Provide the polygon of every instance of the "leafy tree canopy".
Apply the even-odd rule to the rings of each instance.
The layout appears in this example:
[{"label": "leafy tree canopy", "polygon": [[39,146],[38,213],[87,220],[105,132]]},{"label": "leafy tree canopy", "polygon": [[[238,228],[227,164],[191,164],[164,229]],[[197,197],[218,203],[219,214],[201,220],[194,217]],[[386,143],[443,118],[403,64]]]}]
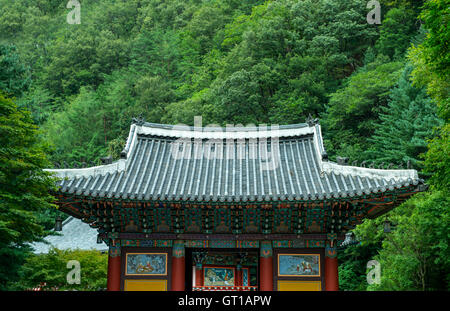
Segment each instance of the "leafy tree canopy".
[{"label": "leafy tree canopy", "polygon": [[[0,281],[0,287],[4,288],[6,282],[14,279],[18,263],[23,259],[22,250],[26,249],[26,243],[37,240],[44,235],[44,231],[37,219],[35,212],[53,208],[53,198],[50,193],[54,186],[53,179],[42,169],[49,166],[44,152],[45,148],[38,137],[36,127],[32,122],[30,114],[26,111],[18,109],[14,102],[0,93],[0,233],[0,252],[1,256]],[[16,248],[12,253],[11,248]]]},{"label": "leafy tree canopy", "polygon": [[[52,249],[46,254],[34,254],[28,257],[25,263],[20,270],[21,279],[13,288],[17,290],[28,290],[39,287],[43,290],[67,290],[90,291],[102,290],[106,289],[107,281],[107,265],[108,255],[95,250],[64,250]],[[67,265],[72,259],[78,261],[80,265],[80,284],[69,284],[67,281],[67,275],[74,267],[68,268]]]}]

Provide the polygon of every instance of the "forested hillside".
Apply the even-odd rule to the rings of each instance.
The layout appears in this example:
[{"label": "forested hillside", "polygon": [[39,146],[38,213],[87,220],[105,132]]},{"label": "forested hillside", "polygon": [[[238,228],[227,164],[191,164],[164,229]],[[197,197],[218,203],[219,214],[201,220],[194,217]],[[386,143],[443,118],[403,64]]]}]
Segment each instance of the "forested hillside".
[{"label": "forested hillside", "polygon": [[[117,159],[124,144],[132,118],[141,116],[148,122],[193,124],[195,116],[203,116],[203,124],[287,124],[304,122],[309,114],[320,119],[327,151],[333,161],[337,156],[348,157],[349,161],[379,167],[405,168],[408,162],[430,186],[430,191],[416,196],[388,215],[396,229],[389,235],[383,234],[382,223],[385,218],[365,222],[354,231],[362,243],[340,251],[340,280],[342,290],[429,290],[450,288],[449,213],[449,61],[449,0],[418,1],[398,0],[381,0],[381,25],[369,24],[366,18],[369,11],[366,0],[281,0],[275,1],[241,0],[81,0],[81,24],[67,24],[67,0],[0,0],[0,88],[7,102],[15,101],[19,111],[28,110],[39,131],[50,165],[56,167],[77,167],[85,163],[99,163],[101,157],[111,155]],[[378,259],[383,267],[381,285],[367,285],[365,264],[372,259]],[[4,274],[10,278],[19,267],[0,274],[0,285],[8,287]],[[41,212],[36,213],[37,223],[48,222]]]}]

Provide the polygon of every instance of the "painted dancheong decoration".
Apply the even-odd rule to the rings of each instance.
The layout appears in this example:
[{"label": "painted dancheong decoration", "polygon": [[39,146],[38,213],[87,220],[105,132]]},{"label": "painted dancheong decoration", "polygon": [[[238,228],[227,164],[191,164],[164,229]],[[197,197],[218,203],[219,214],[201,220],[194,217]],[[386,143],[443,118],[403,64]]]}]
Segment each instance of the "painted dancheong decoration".
[{"label": "painted dancheong decoration", "polygon": [[235,286],[235,273],[233,268],[211,267],[204,267],[204,286]]},{"label": "painted dancheong decoration", "polygon": [[126,275],[167,275],[167,254],[149,253],[127,253],[126,260]]},{"label": "painted dancheong decoration", "polygon": [[316,254],[305,254],[301,255],[285,254],[278,254],[278,269],[279,267],[278,276],[320,276],[320,255]]},{"label": "painted dancheong decoration", "polygon": [[[126,280],[164,280],[168,290],[185,290],[186,277],[193,274],[193,290],[208,290],[206,284],[231,282],[231,288],[242,290],[260,290],[287,289],[315,288],[321,290],[338,290],[338,248],[347,233],[368,218],[376,218],[396,207],[414,194],[427,188],[415,169],[359,167],[354,162],[329,159],[324,147],[321,128],[317,119],[309,118],[306,123],[266,127],[193,127],[149,123],[135,119],[120,158],[113,162],[111,157],[104,165],[87,168],[47,170],[60,177],[55,194],[60,209],[98,230],[98,238],[109,246],[108,290],[124,290]],[[199,250],[219,249],[232,257],[222,256],[229,264],[221,270],[206,270],[205,262],[197,261],[189,268],[185,263],[194,261],[194,254]],[[252,251],[256,258],[255,265],[245,265],[245,253]],[[209,263],[208,254],[204,254],[205,259]],[[161,259],[165,265],[156,264]]]},{"label": "painted dancheong decoration", "polygon": [[248,268],[246,268],[242,270],[242,286],[249,286],[249,272]]}]

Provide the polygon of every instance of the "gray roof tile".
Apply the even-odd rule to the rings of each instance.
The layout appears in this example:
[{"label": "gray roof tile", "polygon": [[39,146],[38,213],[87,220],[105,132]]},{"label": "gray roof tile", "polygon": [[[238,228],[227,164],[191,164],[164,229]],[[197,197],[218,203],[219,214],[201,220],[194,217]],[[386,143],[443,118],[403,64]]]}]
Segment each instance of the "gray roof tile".
[{"label": "gray roof tile", "polygon": [[71,249],[108,251],[108,246],[103,242],[100,244],[97,243],[97,230],[90,227],[88,223],[84,223],[79,219],[70,217],[63,222],[62,230],[59,235],[50,235],[44,238],[44,239],[48,244],[41,242],[32,243],[31,246],[36,254],[44,253],[48,253],[52,247],[62,250],[66,250]]},{"label": "gray roof tile", "polygon": [[[416,170],[383,170],[340,165],[321,159],[324,152],[320,126],[309,127],[303,124],[299,125],[281,126],[275,137],[272,132],[266,131],[264,136],[253,129],[233,129],[231,133],[214,132],[206,129],[203,131],[175,130],[173,126],[148,124],[141,126],[133,125],[124,151],[126,158],[112,164],[86,169],[60,170],[51,170],[59,176],[69,178],[60,183],[60,192],[95,197],[147,200],[171,200],[224,201],[301,200],[346,197],[390,190],[419,182]],[[178,148],[179,158],[174,153]],[[276,153],[278,157],[272,157]]]}]

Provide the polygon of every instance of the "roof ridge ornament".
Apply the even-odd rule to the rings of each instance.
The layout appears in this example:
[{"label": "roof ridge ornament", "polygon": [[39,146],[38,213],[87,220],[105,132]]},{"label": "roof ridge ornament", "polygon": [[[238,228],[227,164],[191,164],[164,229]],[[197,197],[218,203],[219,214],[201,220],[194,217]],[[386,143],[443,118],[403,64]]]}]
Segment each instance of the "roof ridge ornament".
[{"label": "roof ridge ornament", "polygon": [[319,124],[319,118],[313,118],[313,117],[310,112],[305,122],[306,123],[311,127],[317,125],[315,124]]},{"label": "roof ridge ornament", "polygon": [[108,156],[100,158],[100,159],[102,163],[102,165],[112,164],[112,161],[113,159],[111,155],[108,155]]},{"label": "roof ridge ornament", "polygon": [[411,160],[408,160],[406,163],[407,169],[413,169],[413,168]]},{"label": "roof ridge ornament", "polygon": [[141,113],[138,117],[133,117],[132,120],[132,124],[136,124],[136,125],[140,126],[144,125],[146,121],[145,120],[145,119]]},{"label": "roof ridge ornament", "polygon": [[336,157],[337,163],[337,164],[342,165],[347,165],[349,160],[349,158],[347,157],[342,157],[338,156]]},{"label": "roof ridge ornament", "polygon": [[[376,168],[376,162],[372,160],[371,164],[369,164],[370,160],[363,160],[359,165],[359,167],[365,168],[369,165],[367,168],[393,170],[397,169],[400,170],[404,169],[403,164],[407,163],[406,164],[407,169],[413,169],[411,163],[412,162],[406,162],[404,163],[400,161],[398,164],[391,162],[388,163],[382,162]],[[336,156],[336,160],[337,159],[336,163],[340,164],[340,160],[343,164],[341,165],[348,165],[350,162],[348,159],[346,163],[344,160],[348,158]],[[351,164],[351,166],[353,166],[358,167],[358,160],[354,160]]]}]

